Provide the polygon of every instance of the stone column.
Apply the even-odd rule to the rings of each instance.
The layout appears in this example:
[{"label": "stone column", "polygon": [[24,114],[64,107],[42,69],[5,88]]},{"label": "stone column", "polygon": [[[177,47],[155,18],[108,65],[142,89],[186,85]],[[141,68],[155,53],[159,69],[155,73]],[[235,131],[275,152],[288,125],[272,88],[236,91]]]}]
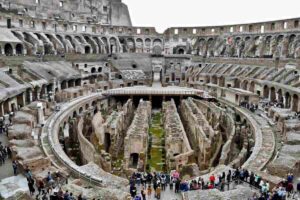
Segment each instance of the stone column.
[{"label": "stone column", "polygon": [[33,97],[32,90],[30,90],[29,93],[29,99],[30,103],[29,101],[30,104],[33,100]]},{"label": "stone column", "polygon": [[63,128],[64,138],[68,138],[69,136],[69,130],[70,126],[69,128],[69,123],[66,123],[65,127]]},{"label": "stone column", "polygon": [[46,99],[47,101],[48,94],[47,87],[45,85],[44,90],[43,99]]},{"label": "stone column", "polygon": [[45,121],[44,118],[44,114],[43,105],[40,101],[37,105],[38,115],[38,124],[40,125],[44,125]]},{"label": "stone column", "polygon": [[3,103],[0,103],[0,117],[4,115],[4,110]]},{"label": "stone column", "polygon": [[22,106],[24,106],[26,105],[26,96],[24,91],[22,94],[22,104],[21,102]]}]

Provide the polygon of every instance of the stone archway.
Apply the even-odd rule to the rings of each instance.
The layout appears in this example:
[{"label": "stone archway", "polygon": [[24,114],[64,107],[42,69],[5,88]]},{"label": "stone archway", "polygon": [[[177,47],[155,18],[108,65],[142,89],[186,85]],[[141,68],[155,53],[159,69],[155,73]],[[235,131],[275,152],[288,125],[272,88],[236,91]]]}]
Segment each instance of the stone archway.
[{"label": "stone archway", "polygon": [[85,46],[85,54],[90,54],[91,52],[91,48],[89,46]]},{"label": "stone archway", "polygon": [[16,54],[18,55],[22,55],[23,53],[23,45],[21,44],[17,44],[16,47]]},{"label": "stone archway", "polygon": [[130,154],[130,167],[133,168],[137,168],[139,159],[139,154],[137,153],[134,153]]},{"label": "stone archway", "polygon": [[179,48],[178,50],[178,54],[185,54],[185,50],[183,48]]},{"label": "stone archway", "polygon": [[282,91],[280,88],[277,93],[277,99],[278,103],[283,104],[283,100],[284,102],[283,97]]},{"label": "stone archway", "polygon": [[269,99],[269,88],[266,84],[263,89],[263,97],[267,99]]},{"label": "stone archway", "polygon": [[287,91],[285,94],[285,108],[290,108],[291,104],[291,97],[289,93]]},{"label": "stone archway", "polygon": [[297,94],[295,94],[293,95],[292,104],[292,109],[291,107],[292,111],[297,112],[299,111],[299,98]]},{"label": "stone archway", "polygon": [[250,91],[254,93],[255,88],[255,84],[253,80],[250,84],[249,92]]},{"label": "stone archway", "polygon": [[12,56],[13,54],[13,48],[11,44],[5,44],[4,48],[4,52],[6,56]]},{"label": "stone archway", "polygon": [[246,80],[244,80],[242,84],[241,89],[246,90],[248,89],[248,81]]},{"label": "stone archway", "polygon": [[276,91],[274,87],[271,87],[270,94],[270,100],[271,102],[275,102],[276,100]]}]

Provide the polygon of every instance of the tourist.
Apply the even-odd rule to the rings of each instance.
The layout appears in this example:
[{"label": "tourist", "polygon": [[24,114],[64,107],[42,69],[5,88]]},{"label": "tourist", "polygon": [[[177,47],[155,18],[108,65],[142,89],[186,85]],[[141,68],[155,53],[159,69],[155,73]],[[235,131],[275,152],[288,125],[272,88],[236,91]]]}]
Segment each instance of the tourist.
[{"label": "tourist", "polygon": [[44,193],[44,186],[45,188],[44,183],[42,180],[38,180],[38,187],[37,185],[38,189],[38,193],[39,191],[38,195],[42,194],[41,193],[41,191],[43,195]]},{"label": "tourist", "polygon": [[169,187],[172,192],[173,188],[173,187],[175,180],[173,180],[173,178],[170,180]]},{"label": "tourist", "polygon": [[146,187],[147,179],[147,174],[145,171],[142,175],[141,180],[142,185],[145,187]]},{"label": "tourist", "polygon": [[53,184],[54,182],[53,178],[52,177],[50,170],[47,175],[46,179],[49,184]]},{"label": "tourist", "polygon": [[18,167],[17,162],[14,160],[12,163],[13,168],[13,172],[15,176],[17,175],[17,171]]},{"label": "tourist", "polygon": [[141,200],[141,199],[140,195],[136,195],[134,198],[134,200]]},{"label": "tourist", "polygon": [[6,146],[6,150],[8,158],[11,158],[12,154],[11,150],[9,146]]},{"label": "tourist", "polygon": [[83,200],[82,194],[79,194],[78,199],[79,200]]},{"label": "tourist", "polygon": [[142,200],[146,200],[146,192],[144,187],[143,185],[141,192]]},{"label": "tourist", "polygon": [[141,182],[141,174],[139,173],[135,173],[136,181],[137,185],[140,186]]},{"label": "tourist", "polygon": [[149,183],[147,190],[147,194],[150,199],[152,194],[152,189],[150,184]]},{"label": "tourist", "polygon": [[67,189],[66,191],[63,195],[64,200],[70,200],[70,195]]},{"label": "tourist", "polygon": [[224,191],[225,183],[225,179],[223,179],[221,180],[220,189],[222,191]]},{"label": "tourist", "polygon": [[70,193],[69,200],[76,200],[74,196],[73,197],[73,193]]},{"label": "tourist", "polygon": [[155,191],[155,196],[158,200],[159,199],[161,198],[161,188],[162,187],[158,186]]},{"label": "tourist", "polygon": [[231,171],[229,169],[229,174],[228,172],[226,179],[228,184],[228,186],[231,181]]},{"label": "tourist", "polygon": [[215,177],[213,173],[209,178],[211,184],[214,184],[215,182]]},{"label": "tourist", "polygon": [[29,189],[30,195],[33,195],[35,192],[34,183],[34,179],[33,179],[30,177],[28,177],[27,180]]},{"label": "tourist", "polygon": [[249,180],[250,186],[254,185],[255,181],[255,177],[253,172],[251,172]]},{"label": "tourist", "polygon": [[292,182],[288,182],[286,189],[287,193],[288,193],[288,197],[291,195],[294,189],[293,184]]},{"label": "tourist", "polygon": [[297,192],[300,196],[300,180],[297,184]]},{"label": "tourist", "polygon": [[132,198],[134,198],[136,196],[137,190],[136,186],[133,184],[130,186],[130,193]]},{"label": "tourist", "polygon": [[180,185],[180,179],[177,179],[175,183],[175,193],[179,193]]},{"label": "tourist", "polygon": [[25,171],[25,176],[28,178],[32,178],[32,174],[29,168],[28,167],[27,165]]},{"label": "tourist", "polygon": [[166,187],[166,177],[163,173],[161,176],[161,189],[164,191]]}]

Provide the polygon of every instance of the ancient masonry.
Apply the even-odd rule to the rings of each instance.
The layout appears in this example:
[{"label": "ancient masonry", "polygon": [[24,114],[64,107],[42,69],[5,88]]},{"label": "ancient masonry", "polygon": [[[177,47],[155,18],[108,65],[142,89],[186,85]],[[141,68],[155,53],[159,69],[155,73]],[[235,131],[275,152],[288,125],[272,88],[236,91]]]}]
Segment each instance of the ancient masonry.
[{"label": "ancient masonry", "polygon": [[[35,180],[47,183],[46,177],[49,171],[55,178],[58,173],[61,178],[54,181],[69,181],[62,188],[78,195],[83,192],[89,200],[95,198],[129,200],[129,178],[133,172],[154,171],[153,162],[165,171],[177,170],[188,181],[195,177],[219,174],[226,170],[239,167],[254,172],[273,187],[290,173],[300,178],[300,26],[298,18],[256,23],[202,27],[171,27],[159,34],[154,27],[140,27],[132,26],[129,10],[121,0],[0,0],[0,126],[8,131],[8,144],[12,150],[12,159],[17,161],[20,174],[30,169]],[[216,196],[221,199],[240,199],[252,197],[252,191],[246,186],[240,186],[229,191],[191,191],[177,195],[185,199],[212,199]],[[0,194],[5,198],[17,199],[15,192],[23,186],[0,181]]]}]

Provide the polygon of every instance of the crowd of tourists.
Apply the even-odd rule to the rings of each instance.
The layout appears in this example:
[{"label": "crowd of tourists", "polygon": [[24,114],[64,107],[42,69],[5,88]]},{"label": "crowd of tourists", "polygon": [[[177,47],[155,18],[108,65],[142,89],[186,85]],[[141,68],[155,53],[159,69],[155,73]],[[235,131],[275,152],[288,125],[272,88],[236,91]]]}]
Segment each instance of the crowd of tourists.
[{"label": "crowd of tourists", "polygon": [[241,101],[240,106],[245,108],[251,111],[252,112],[256,112],[254,111],[258,110],[258,105],[256,104],[246,102],[242,102]]},{"label": "crowd of tourists", "polygon": [[[213,174],[206,180],[200,177],[195,178],[191,180],[182,180],[179,173],[177,171],[173,171],[170,173],[138,173],[133,173],[130,179],[130,193],[133,200],[143,200],[150,199],[154,196],[157,200],[161,198],[161,193],[165,191],[168,186],[170,191],[176,193],[194,190],[202,190],[217,189],[221,191],[230,190],[233,185],[246,184],[247,187],[251,187],[252,189],[257,191],[250,200],[284,200],[288,197],[292,197],[296,193],[300,194],[300,181],[297,185],[297,188],[293,188],[294,178],[293,174],[288,174],[287,178],[281,182],[275,187],[272,190],[268,181],[264,181],[259,175],[244,169],[237,168],[237,169],[215,175]],[[142,188],[139,193],[137,188]]]}]

